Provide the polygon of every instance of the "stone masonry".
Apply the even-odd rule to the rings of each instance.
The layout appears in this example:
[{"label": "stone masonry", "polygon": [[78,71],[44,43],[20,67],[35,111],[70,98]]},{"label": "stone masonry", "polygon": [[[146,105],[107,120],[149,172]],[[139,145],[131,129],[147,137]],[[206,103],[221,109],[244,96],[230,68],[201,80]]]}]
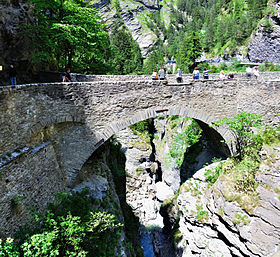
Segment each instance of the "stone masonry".
[{"label": "stone masonry", "polygon": [[[267,122],[274,124],[280,124],[280,86],[279,81],[271,81],[263,82],[235,80],[221,81],[216,80],[208,81],[189,81],[184,84],[169,84],[165,81],[138,80],[110,81],[36,84],[20,85],[13,87],[0,87],[0,107],[1,127],[0,154],[1,214],[0,231],[7,235],[8,231],[12,231],[16,224],[22,224],[22,215],[17,215],[17,220],[13,215],[14,211],[21,212],[25,201],[32,205],[44,207],[49,200],[59,191],[72,186],[82,166],[97,148],[114,134],[131,125],[142,120],[163,115],[175,115],[188,116],[199,120],[207,124],[218,119],[235,115],[238,111],[255,112],[262,114]],[[231,134],[224,128],[217,131],[226,139],[231,139]],[[12,208],[11,202],[18,202],[23,196],[27,197],[20,205]]]}]

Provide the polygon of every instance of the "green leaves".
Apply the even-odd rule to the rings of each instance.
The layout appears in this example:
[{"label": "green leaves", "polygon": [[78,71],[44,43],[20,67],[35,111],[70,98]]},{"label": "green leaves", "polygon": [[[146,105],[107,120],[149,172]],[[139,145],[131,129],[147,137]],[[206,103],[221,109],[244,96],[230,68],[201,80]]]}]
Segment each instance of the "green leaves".
[{"label": "green leaves", "polygon": [[179,168],[183,163],[185,154],[187,147],[189,147],[193,145],[198,142],[201,135],[202,131],[198,124],[193,120],[192,120],[191,124],[181,133],[177,134],[175,138],[174,142],[170,147],[169,154],[168,152],[167,157],[171,156],[170,157],[176,160],[176,163]]},{"label": "green leaves", "polygon": [[11,238],[7,238],[5,242],[1,239],[0,240],[0,257],[19,257],[20,255],[20,254],[19,250],[16,244],[14,244],[14,240]]},{"label": "green leaves", "polygon": [[186,33],[183,40],[184,41],[178,42],[179,46],[177,51],[176,54],[176,58],[178,66],[185,72],[191,73],[193,69],[195,66],[195,61],[201,54],[202,49],[198,34],[192,33]]},{"label": "green leaves", "polygon": [[[38,227],[27,237],[25,232],[23,240],[18,240],[19,243],[14,243],[12,239],[7,239],[5,243],[0,240],[0,257],[16,257],[23,256],[27,257],[46,256],[54,257],[55,256],[79,257],[92,256],[110,256],[115,257],[121,235],[120,228],[124,225],[117,220],[113,214],[96,210],[92,211],[92,205],[93,199],[87,196],[88,190],[82,190],[82,192],[60,193],[57,200],[57,204],[50,205],[45,215],[40,215],[40,219],[37,223]],[[75,215],[72,213],[79,213]]]},{"label": "green leaves", "polygon": [[113,55],[110,61],[114,68],[113,72],[116,74],[126,74],[137,73],[141,71],[142,67],[142,60],[140,48],[136,41],[135,42],[130,32],[125,26],[118,27],[114,25],[110,38],[111,43],[112,47]]},{"label": "green leaves", "polygon": [[263,126],[262,116],[260,114],[252,113],[241,112],[231,119],[227,118],[213,122],[213,125],[218,126],[222,126],[224,125],[230,129],[235,137],[236,141],[237,152],[240,160],[244,158],[245,156],[249,156],[255,159],[258,159],[258,153],[262,147],[263,141],[261,135],[257,133]]},{"label": "green leaves", "polygon": [[[30,0],[34,5],[37,16],[37,20],[33,25],[25,27],[25,33],[32,39],[32,47],[35,49],[34,56],[35,63],[39,63],[49,68],[51,62],[53,69],[63,69],[67,66],[77,71],[84,72],[90,70],[94,73],[97,61],[100,70],[104,69],[106,57],[109,53],[108,51],[109,39],[108,35],[104,30],[104,26],[94,9],[90,7],[86,7],[82,1],[74,0],[59,1],[57,0],[44,1],[40,0]],[[91,64],[93,59],[95,61],[94,65]]]}]

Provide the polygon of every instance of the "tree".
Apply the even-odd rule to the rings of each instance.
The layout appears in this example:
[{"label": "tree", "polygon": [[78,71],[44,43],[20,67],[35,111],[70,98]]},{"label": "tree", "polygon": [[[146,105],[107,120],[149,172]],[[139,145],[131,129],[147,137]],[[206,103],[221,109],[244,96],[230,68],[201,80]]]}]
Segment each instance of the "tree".
[{"label": "tree", "polygon": [[26,27],[25,32],[31,39],[34,51],[33,60],[35,63],[39,63],[45,67],[49,67],[53,69],[61,69],[67,67],[72,68],[77,71],[90,71],[99,73],[99,69],[105,71],[108,66],[106,62],[107,56],[105,55],[110,55],[109,42],[108,34],[104,30],[104,26],[96,12],[93,8],[87,7],[83,0],[51,0],[47,1],[39,0],[30,0],[34,7],[36,19],[32,25]]},{"label": "tree", "polygon": [[194,33],[186,33],[183,41],[179,46],[178,50],[176,54],[176,60],[179,67],[186,72],[191,72],[195,66],[195,60],[201,55],[201,51],[202,49],[198,35]]},{"label": "tree", "polygon": [[161,48],[155,48],[145,61],[143,67],[143,73],[146,74],[151,74],[155,69],[157,70],[160,68],[158,67],[163,67],[164,63],[164,56],[163,52]]},{"label": "tree", "polygon": [[112,47],[113,55],[112,60],[111,58],[112,67],[114,67],[114,73],[118,74],[122,74],[139,73],[142,69],[142,60],[140,47],[137,43],[133,38],[131,34],[125,26],[126,25],[120,26],[114,26],[110,38]]}]

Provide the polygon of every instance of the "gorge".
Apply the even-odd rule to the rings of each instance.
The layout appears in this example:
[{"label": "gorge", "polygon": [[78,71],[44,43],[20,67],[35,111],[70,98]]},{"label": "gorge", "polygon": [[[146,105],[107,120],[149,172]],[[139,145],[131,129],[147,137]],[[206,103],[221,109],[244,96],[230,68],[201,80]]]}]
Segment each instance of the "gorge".
[{"label": "gorge", "polygon": [[[0,256],[7,257],[87,257],[280,257],[280,41],[280,0],[47,0],[0,0]],[[151,72],[165,66],[165,80],[151,80]],[[197,66],[201,74],[205,68],[209,79],[193,80],[191,72]],[[245,66],[259,66],[260,76],[247,76]],[[17,85],[10,86],[10,64],[16,67]],[[71,82],[62,82],[63,72],[71,68]],[[220,79],[220,70],[235,73],[231,79]],[[182,83],[177,83],[175,72],[178,67],[182,73]],[[169,62],[175,65],[168,69]]]},{"label": "gorge", "polygon": [[[142,256],[138,231],[153,237],[154,256],[218,256],[272,256],[278,251],[279,227],[277,216],[279,211],[279,149],[277,145],[265,147],[260,154],[262,160],[260,164],[249,163],[233,164],[230,159],[221,167],[215,156],[224,159],[234,153],[233,141],[225,145],[220,142],[223,136],[230,140],[231,132],[224,129],[208,127],[213,121],[237,114],[241,111],[259,110],[266,124],[279,125],[279,86],[277,81],[258,82],[237,80],[229,81],[186,81],[182,85],[172,84],[172,75],[169,82],[143,80],[143,76],[93,76],[86,82],[35,84],[1,88],[1,116],[3,121],[1,143],[1,205],[1,230],[3,238],[14,235],[18,227],[30,220],[29,209],[30,204],[37,210],[45,210],[49,202],[54,201],[57,192],[69,191],[82,192],[84,187],[90,188],[88,194],[94,198],[93,204],[98,210],[112,213],[125,225],[116,242],[120,256]],[[193,147],[186,143],[186,136],[191,128],[195,131],[194,135],[203,133],[199,144],[193,136]],[[222,175],[213,183],[216,171],[202,165],[213,162]],[[239,174],[247,174],[247,167],[253,168],[255,180],[250,177],[240,178]],[[188,118],[190,116],[195,119],[204,132]],[[243,179],[250,191],[243,191]],[[274,136],[280,135],[276,130]],[[239,171],[245,168],[245,173]]]}]

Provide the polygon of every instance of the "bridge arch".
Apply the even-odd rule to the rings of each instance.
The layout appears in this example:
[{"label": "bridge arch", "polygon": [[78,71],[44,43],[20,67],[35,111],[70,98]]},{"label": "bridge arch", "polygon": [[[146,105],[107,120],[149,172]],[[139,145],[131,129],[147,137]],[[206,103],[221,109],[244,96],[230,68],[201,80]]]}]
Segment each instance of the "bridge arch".
[{"label": "bridge arch", "polygon": [[[178,115],[182,117],[189,117],[194,119],[198,121],[198,123],[202,125],[204,130],[208,126],[210,130],[210,124],[217,119],[203,112],[193,111],[191,108],[179,106],[169,106],[171,107],[164,106],[155,108],[151,108],[144,110],[138,112],[125,119],[114,121],[105,128],[107,129],[103,132],[104,138],[100,139],[105,142],[107,140],[112,136],[122,130],[138,122],[152,118],[155,118],[160,116],[173,115]],[[222,149],[229,152],[227,154],[235,155],[235,140],[231,131],[225,128],[221,127],[216,127],[215,129],[211,129],[216,131],[216,133],[220,135],[220,139],[224,139],[227,145],[228,149]]]}]

